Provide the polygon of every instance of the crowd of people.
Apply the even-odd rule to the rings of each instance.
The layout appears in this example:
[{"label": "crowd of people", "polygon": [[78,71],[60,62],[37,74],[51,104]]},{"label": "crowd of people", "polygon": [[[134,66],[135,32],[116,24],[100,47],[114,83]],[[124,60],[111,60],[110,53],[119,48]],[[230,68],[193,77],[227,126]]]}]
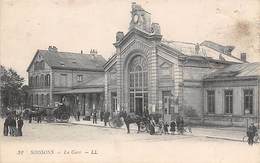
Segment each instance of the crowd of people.
[{"label": "crowd of people", "polygon": [[22,129],[23,125],[23,121],[21,117],[17,118],[19,119],[17,121],[15,116],[8,115],[6,119],[5,120],[4,124],[4,128],[3,132],[4,136],[9,136],[7,135],[14,136],[22,136],[23,134]]}]

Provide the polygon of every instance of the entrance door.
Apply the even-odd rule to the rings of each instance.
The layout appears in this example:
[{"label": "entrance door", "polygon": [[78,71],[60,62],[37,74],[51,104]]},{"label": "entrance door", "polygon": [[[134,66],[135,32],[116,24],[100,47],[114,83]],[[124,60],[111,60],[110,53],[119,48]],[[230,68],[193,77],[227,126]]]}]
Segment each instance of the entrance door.
[{"label": "entrance door", "polygon": [[170,97],[168,96],[164,96],[164,101],[163,99],[164,103],[163,102],[164,110],[164,114],[170,114],[170,101],[169,103],[170,99],[169,101]]},{"label": "entrance door", "polygon": [[136,109],[135,112],[136,114],[142,116],[143,114],[143,98],[135,98],[135,106],[136,104],[135,109]]}]

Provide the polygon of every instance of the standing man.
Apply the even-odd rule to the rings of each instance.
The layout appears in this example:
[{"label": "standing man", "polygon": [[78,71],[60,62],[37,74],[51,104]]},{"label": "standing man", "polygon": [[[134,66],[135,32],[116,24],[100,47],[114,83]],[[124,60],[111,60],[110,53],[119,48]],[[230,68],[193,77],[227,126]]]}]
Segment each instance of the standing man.
[{"label": "standing man", "polygon": [[4,136],[8,136],[8,128],[10,130],[9,126],[10,124],[10,117],[9,114],[5,120],[4,124],[4,128],[3,132]]},{"label": "standing man", "polygon": [[100,115],[100,120],[103,121],[104,119],[104,112],[101,108]]},{"label": "standing man", "polygon": [[10,124],[10,132],[11,136],[16,136],[16,122],[15,117],[11,117]]},{"label": "standing man", "polygon": [[93,112],[93,116],[92,114],[93,118],[93,124],[97,124],[97,113],[95,109]]},{"label": "standing man", "polygon": [[22,133],[23,121],[20,116],[17,122],[18,128],[17,136],[22,136]]},{"label": "standing man", "polygon": [[248,128],[247,133],[248,139],[248,143],[249,145],[253,145],[254,141],[254,138],[257,132],[257,128],[255,127],[253,121],[250,126]]},{"label": "standing man", "polygon": [[104,114],[104,125],[107,126],[107,122],[109,122],[110,112],[106,111]]},{"label": "standing man", "polygon": [[78,109],[77,114],[77,120],[80,121],[80,111]]}]

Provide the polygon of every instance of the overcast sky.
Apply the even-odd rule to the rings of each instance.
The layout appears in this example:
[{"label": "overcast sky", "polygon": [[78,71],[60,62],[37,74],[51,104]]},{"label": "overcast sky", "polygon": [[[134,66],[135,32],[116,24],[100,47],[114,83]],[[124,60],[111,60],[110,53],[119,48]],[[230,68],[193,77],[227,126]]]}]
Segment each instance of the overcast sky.
[{"label": "overcast sky", "polygon": [[[23,77],[27,78],[26,70],[34,55],[37,49],[47,49],[49,45],[54,45],[61,51],[80,52],[80,49],[87,53],[92,48],[97,49],[99,54],[101,54],[107,59],[115,50],[112,44],[115,40],[115,35],[117,31],[127,32],[130,19],[131,1],[125,0],[0,0],[0,42],[0,63],[7,67],[11,67],[18,71]],[[239,57],[239,52],[246,52],[250,61],[260,61],[259,50],[259,36],[260,4],[259,0],[176,0],[155,0],[151,1],[145,0],[135,1],[143,6],[143,8],[152,14],[152,21],[160,24],[162,34],[165,39],[189,42],[201,42],[205,40],[210,40],[225,45],[232,45],[236,46],[233,54]]]}]

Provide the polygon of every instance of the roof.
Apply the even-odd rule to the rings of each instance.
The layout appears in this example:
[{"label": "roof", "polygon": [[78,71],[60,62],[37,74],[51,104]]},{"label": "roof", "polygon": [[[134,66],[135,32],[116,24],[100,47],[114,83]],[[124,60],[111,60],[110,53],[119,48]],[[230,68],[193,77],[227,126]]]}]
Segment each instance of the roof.
[{"label": "roof", "polygon": [[104,87],[105,85],[105,76],[103,75],[95,78],[93,78],[85,82],[83,82],[73,87],[75,88],[79,88],[94,87]]},{"label": "roof", "polygon": [[[51,68],[66,69],[88,70],[104,71],[103,65],[107,62],[106,61],[101,55],[93,54],[74,53],[70,52],[62,52],[46,50],[38,50],[36,54],[37,55],[38,54],[42,56],[46,62]],[[27,70],[27,72],[33,62],[33,60]]]},{"label": "roof", "polygon": [[217,70],[214,72],[205,77],[204,79],[216,79],[234,77],[238,78],[243,77],[256,77],[260,76],[260,62],[256,62],[254,63],[250,63],[236,64],[230,65],[222,69]]},{"label": "roof", "polygon": [[[162,43],[171,47],[179,51],[185,55],[188,56],[198,56],[207,58],[211,58],[215,60],[231,62],[242,63],[242,61],[234,56],[231,55],[231,52],[234,48],[235,47],[229,46],[223,46],[210,41],[205,41],[200,44],[190,43],[189,42],[173,41],[162,40]],[[227,53],[227,51],[230,52],[230,53]],[[227,50],[222,50],[225,49]]]},{"label": "roof", "polygon": [[224,46],[211,41],[204,41],[199,45],[204,46],[206,46],[207,47],[215,50],[219,52],[224,54],[231,55],[231,53],[235,47],[233,46]]}]

